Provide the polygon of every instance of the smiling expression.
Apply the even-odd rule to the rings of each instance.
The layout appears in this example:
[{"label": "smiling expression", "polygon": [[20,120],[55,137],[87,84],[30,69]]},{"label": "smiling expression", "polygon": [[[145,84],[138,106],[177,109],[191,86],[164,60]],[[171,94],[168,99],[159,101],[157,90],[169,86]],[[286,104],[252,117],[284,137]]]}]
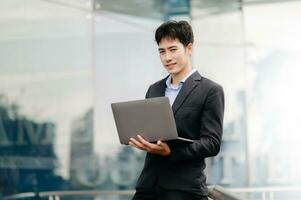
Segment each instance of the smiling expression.
[{"label": "smiling expression", "polygon": [[176,76],[186,72],[187,70],[189,71],[191,66],[190,62],[190,58],[192,53],[192,45],[191,43],[186,46],[186,47],[177,39],[168,38],[164,38],[160,41],[158,51],[159,49],[160,58],[163,65],[170,75]]}]

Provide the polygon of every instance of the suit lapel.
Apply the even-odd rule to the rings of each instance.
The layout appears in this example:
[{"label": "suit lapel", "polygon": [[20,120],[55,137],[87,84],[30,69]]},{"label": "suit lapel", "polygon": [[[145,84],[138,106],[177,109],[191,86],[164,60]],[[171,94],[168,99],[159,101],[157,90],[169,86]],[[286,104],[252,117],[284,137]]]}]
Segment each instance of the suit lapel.
[{"label": "suit lapel", "polygon": [[164,81],[161,82],[159,88],[158,92],[157,90],[158,94],[157,95],[158,97],[165,96],[166,85],[165,81],[167,80],[165,78]]},{"label": "suit lapel", "polygon": [[197,71],[191,75],[185,82],[182,88],[178,94],[173,104],[172,109],[174,114],[176,113],[181,106],[185,100],[196,86],[197,86],[198,81],[201,79],[201,76]]},{"label": "suit lapel", "polygon": [[165,96],[166,84],[166,80],[168,77],[167,75],[167,77],[160,81],[160,82],[157,88],[155,89],[153,95],[152,93],[152,97],[160,97]]}]

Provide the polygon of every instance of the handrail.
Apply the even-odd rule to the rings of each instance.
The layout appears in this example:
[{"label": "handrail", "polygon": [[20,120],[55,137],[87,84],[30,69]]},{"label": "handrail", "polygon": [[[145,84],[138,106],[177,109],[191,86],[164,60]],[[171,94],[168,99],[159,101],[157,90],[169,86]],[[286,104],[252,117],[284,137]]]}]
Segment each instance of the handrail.
[{"label": "handrail", "polygon": [[227,191],[234,193],[249,193],[266,192],[301,192],[301,187],[252,187],[248,188],[227,188]]},{"label": "handrail", "polygon": [[[109,195],[130,196],[135,194],[135,190],[76,190],[72,191],[48,191],[36,193],[33,192],[21,193],[4,197],[2,199],[9,200],[31,198],[36,197],[47,198],[50,200],[58,200],[61,198],[59,197],[68,196],[105,196]],[[209,193],[209,197],[214,200],[240,200],[240,198],[236,196],[237,194],[250,193],[262,193],[262,199],[266,199],[266,194],[270,194],[270,199],[273,199],[273,193],[278,192],[301,192],[301,187],[267,187],[245,188],[228,188],[226,189],[222,187],[218,186],[208,186]]]},{"label": "handrail", "polygon": [[40,192],[39,195],[40,197],[57,196],[99,196],[110,195],[114,195],[129,196],[134,194],[135,192],[135,190],[78,190],[76,191],[58,191]]},{"label": "handrail", "polygon": [[4,200],[17,199],[32,198],[36,196],[37,196],[37,194],[33,192],[28,192],[24,193],[21,193],[12,195],[6,196],[3,197]]},{"label": "handrail", "polygon": [[[14,199],[29,198],[37,196],[37,195],[41,197],[46,197],[50,195],[60,195],[65,196],[79,195],[81,196],[86,195],[90,196],[111,195],[133,195],[135,191],[136,190],[75,190],[73,191],[48,191],[36,193],[32,192],[21,193],[8,196],[4,196],[3,199]],[[208,186],[209,192],[209,196],[212,196],[220,192],[224,194],[229,194],[233,195],[233,193],[237,194],[242,193],[260,193],[267,192],[265,193],[272,192],[301,192],[301,187],[264,187],[242,188],[223,188],[219,186]]]},{"label": "handrail", "polygon": [[240,200],[240,198],[235,195],[227,190],[228,189],[225,189],[219,186],[210,186],[208,187],[209,193],[209,195],[208,195],[211,199],[216,200]]},{"label": "handrail", "polygon": [[[50,191],[35,193],[31,192],[25,193],[21,193],[4,197],[4,200],[12,200],[19,199],[32,198],[37,196],[41,198],[47,198],[50,200],[59,200],[61,196],[62,197],[70,196],[68,197],[77,196],[105,196],[110,195],[129,196],[134,195],[135,191],[136,190],[73,190],[75,191],[69,190],[71,191]],[[210,186],[208,187],[209,193],[208,197],[214,200],[239,200],[239,198],[232,194],[230,192],[223,188],[219,186]]]},{"label": "handrail", "polygon": [[48,197],[73,196],[101,196],[112,195],[129,196],[134,195],[135,191],[136,190],[70,190],[68,191],[49,191],[36,193],[30,192],[22,193],[6,196],[3,197],[4,200],[10,200],[19,199],[32,198],[38,196],[42,198]]},{"label": "handrail", "polygon": [[[103,196],[110,195],[129,196],[134,195],[135,191],[136,190],[73,190],[75,191],[69,190],[71,191],[48,191],[36,193],[21,193],[4,197],[5,200],[22,199],[28,198],[32,198],[36,196],[38,196],[41,198],[47,198],[50,200],[59,200],[61,196],[62,197],[71,196]],[[232,194],[230,194],[227,190],[222,188],[223,187],[215,186],[209,186],[208,188],[209,192],[209,196],[211,199],[218,200],[239,200],[239,198],[238,198]]]}]

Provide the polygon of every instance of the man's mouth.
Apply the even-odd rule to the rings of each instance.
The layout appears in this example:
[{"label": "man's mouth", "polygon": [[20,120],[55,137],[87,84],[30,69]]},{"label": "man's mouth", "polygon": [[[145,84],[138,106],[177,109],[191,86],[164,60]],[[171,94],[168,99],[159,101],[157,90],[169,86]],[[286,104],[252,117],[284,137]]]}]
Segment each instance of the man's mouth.
[{"label": "man's mouth", "polygon": [[164,65],[168,68],[173,66],[177,64],[176,63],[172,63],[170,64],[169,64]]}]

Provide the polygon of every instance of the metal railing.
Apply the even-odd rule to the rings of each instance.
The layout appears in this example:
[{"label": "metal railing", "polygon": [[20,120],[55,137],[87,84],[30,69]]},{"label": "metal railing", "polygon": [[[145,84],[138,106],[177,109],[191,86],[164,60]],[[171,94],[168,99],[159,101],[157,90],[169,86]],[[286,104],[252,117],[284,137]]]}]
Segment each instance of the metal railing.
[{"label": "metal railing", "polygon": [[[238,195],[240,196],[242,195],[249,196],[253,194],[259,194],[261,200],[274,200],[276,199],[275,194],[280,193],[284,193],[288,194],[297,193],[300,199],[301,195],[301,187],[258,187],[256,188],[233,188],[229,189],[228,187],[227,191],[228,191],[233,194],[233,193]],[[249,198],[247,199],[251,199],[253,198]]]},{"label": "metal railing", "polygon": [[21,193],[8,196],[4,196],[3,198],[4,200],[8,199],[6,200],[20,199],[33,198],[37,196],[36,193],[32,192],[28,192],[26,193]]},{"label": "metal railing", "polygon": [[135,190],[80,190],[78,191],[64,191],[44,192],[40,192],[39,195],[42,198],[48,198],[48,200],[60,200],[61,197],[93,197],[112,196],[133,196],[135,192]]},{"label": "metal railing", "polygon": [[[4,197],[5,200],[15,200],[20,199],[33,198],[38,197],[43,199],[48,198],[48,200],[59,200],[63,197],[93,197],[114,196],[128,196],[130,197],[134,195],[135,191],[136,190],[78,190],[76,191],[51,191],[35,193],[29,192],[31,193],[21,193],[9,196]],[[208,187],[209,191],[209,198],[213,200],[240,200],[239,198],[234,195],[230,192],[223,188],[218,186],[210,186]]]},{"label": "metal railing", "polygon": [[[226,189],[219,186],[209,186],[209,198],[213,200],[255,200],[253,199],[260,200],[276,200],[276,194],[289,194],[296,193],[298,197],[301,197],[301,187],[269,187],[247,188],[228,188]],[[41,198],[51,200],[59,200],[63,197],[93,197],[116,196],[126,196],[130,197],[134,194],[135,190],[79,190],[77,191],[52,191],[35,193],[31,192],[25,193],[21,193],[9,196],[3,197],[4,200],[16,200],[20,199]],[[253,196],[258,195],[255,197]]]},{"label": "metal railing", "polygon": [[209,193],[208,197],[214,200],[239,200],[242,199],[238,197],[226,189],[223,188],[219,186],[210,186],[208,187]]}]

